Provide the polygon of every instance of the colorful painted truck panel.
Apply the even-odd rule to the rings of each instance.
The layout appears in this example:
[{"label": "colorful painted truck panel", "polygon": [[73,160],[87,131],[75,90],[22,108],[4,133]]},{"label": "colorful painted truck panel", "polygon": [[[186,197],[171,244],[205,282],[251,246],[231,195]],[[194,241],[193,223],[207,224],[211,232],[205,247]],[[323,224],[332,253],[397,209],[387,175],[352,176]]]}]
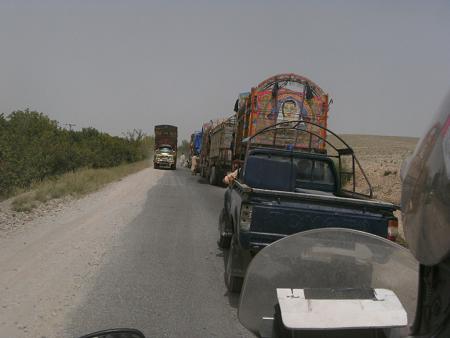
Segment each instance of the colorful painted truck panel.
[{"label": "colorful painted truck panel", "polygon": [[[245,144],[241,141],[253,136],[263,129],[278,123],[300,120],[312,122],[326,128],[329,108],[329,98],[320,87],[310,80],[302,76],[294,74],[281,74],[269,78],[262,82],[248,93],[241,93],[235,105],[237,120],[235,143],[235,159],[242,159],[245,154]],[[324,129],[316,128],[312,125],[308,125],[309,130],[317,133],[321,137],[311,137],[309,133],[298,133],[288,132],[280,126],[280,130],[255,137],[252,141],[257,144],[284,148],[293,145],[297,148],[306,148],[315,150],[319,152],[325,152],[326,144],[321,138],[327,138]]]}]

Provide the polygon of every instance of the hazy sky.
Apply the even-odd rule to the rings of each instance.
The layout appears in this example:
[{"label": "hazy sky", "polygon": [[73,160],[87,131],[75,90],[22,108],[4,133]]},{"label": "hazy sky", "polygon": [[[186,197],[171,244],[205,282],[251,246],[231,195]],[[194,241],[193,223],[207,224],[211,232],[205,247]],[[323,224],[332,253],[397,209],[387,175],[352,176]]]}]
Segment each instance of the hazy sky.
[{"label": "hazy sky", "polygon": [[0,113],[28,107],[45,113],[62,123],[75,123],[77,128],[91,126],[115,134],[137,127],[152,134],[154,124],[166,123],[178,125],[183,138],[212,118],[231,115],[237,95],[275,73],[292,72],[307,76],[321,86],[334,100],[330,113],[330,127],[339,132],[416,136],[420,135],[450,87],[450,1],[241,1],[92,1],[0,1]]}]

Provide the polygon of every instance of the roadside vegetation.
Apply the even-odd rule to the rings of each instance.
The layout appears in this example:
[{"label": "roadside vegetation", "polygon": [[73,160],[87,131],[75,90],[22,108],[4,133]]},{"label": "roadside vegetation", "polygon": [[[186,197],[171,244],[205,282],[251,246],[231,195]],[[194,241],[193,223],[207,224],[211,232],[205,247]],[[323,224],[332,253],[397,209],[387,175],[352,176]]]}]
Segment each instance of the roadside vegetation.
[{"label": "roadside vegetation", "polygon": [[[70,130],[61,127],[57,121],[52,120],[45,115],[35,111],[15,111],[8,115],[0,114],[0,200],[22,193],[32,188],[32,192],[18,197],[17,206],[29,204],[33,201],[46,201],[51,196],[58,197],[70,194],[77,194],[89,191],[96,185],[100,186],[107,182],[115,179],[125,172],[143,164],[128,167],[123,165],[141,161],[148,159],[153,146],[154,139],[139,130],[134,130],[125,134],[121,137],[109,135],[94,128],[84,128],[78,131]],[[118,167],[111,170],[99,170],[113,167]]]},{"label": "roadside vegetation", "polygon": [[27,212],[32,210],[40,204],[52,199],[61,198],[68,196],[79,197],[99,189],[108,183],[119,180],[124,177],[148,167],[150,163],[149,160],[145,160],[129,164],[125,164],[110,168],[93,169],[91,168],[81,169],[74,172],[69,172],[57,177],[45,180],[33,185],[30,191],[21,194],[12,201],[12,208],[14,211]]},{"label": "roadside vegetation", "polygon": [[185,154],[185,156],[188,156],[190,152],[190,142],[187,140],[182,140],[181,144],[178,147],[178,155]]}]

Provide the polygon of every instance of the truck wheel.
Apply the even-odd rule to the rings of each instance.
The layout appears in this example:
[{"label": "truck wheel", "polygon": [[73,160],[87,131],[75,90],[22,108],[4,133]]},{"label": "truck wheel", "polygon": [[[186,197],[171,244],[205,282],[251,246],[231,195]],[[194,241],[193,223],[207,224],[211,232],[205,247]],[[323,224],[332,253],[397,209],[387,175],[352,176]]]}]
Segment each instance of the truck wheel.
[{"label": "truck wheel", "polygon": [[210,173],[209,180],[210,185],[217,185],[217,175],[216,168],[214,165],[211,169]]},{"label": "truck wheel", "polygon": [[157,164],[155,162],[153,167],[155,168],[153,169],[158,169],[159,168]]},{"label": "truck wheel", "polygon": [[228,291],[234,293],[240,293],[241,289],[242,289],[243,279],[242,277],[233,276],[232,274],[233,258],[233,254],[235,250],[234,245],[234,239],[233,241],[232,239],[230,248],[228,252],[228,256],[224,277],[225,277],[225,281]]},{"label": "truck wheel", "polygon": [[218,244],[219,248],[223,249],[227,249],[230,248],[231,238],[228,236],[223,236],[223,234],[220,234],[219,241],[218,239]]}]

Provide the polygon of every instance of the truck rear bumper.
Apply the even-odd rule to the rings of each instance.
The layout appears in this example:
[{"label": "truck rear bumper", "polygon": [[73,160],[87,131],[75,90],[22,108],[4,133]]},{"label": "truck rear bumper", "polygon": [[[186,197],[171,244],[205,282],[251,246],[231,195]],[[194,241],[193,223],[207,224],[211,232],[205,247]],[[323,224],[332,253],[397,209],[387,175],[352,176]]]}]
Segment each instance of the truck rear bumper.
[{"label": "truck rear bumper", "polygon": [[243,249],[249,249],[252,253],[256,253],[268,245],[278,240],[287,236],[283,234],[263,233],[259,232],[247,232],[241,231],[239,237],[240,244]]},{"label": "truck rear bumper", "polygon": [[163,168],[170,168],[172,167],[174,163],[172,162],[168,162],[162,161],[160,162],[156,161],[154,162],[158,167]]}]

